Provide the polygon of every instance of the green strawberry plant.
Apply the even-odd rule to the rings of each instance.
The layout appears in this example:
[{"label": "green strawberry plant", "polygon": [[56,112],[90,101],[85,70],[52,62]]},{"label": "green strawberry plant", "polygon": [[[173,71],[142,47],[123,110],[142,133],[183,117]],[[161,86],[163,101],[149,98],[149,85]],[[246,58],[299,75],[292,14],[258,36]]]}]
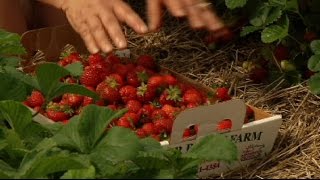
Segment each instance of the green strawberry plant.
[{"label": "green strawberry plant", "polygon": [[308,63],[308,67],[312,72],[316,72],[310,79],[308,82],[312,92],[316,94],[320,94],[320,40],[313,40],[310,45],[311,49],[314,54],[309,58]]},{"label": "green strawberry plant", "polygon": [[19,69],[22,58],[18,57],[26,52],[20,43],[20,36],[0,30],[0,168],[0,178],[59,178],[63,179],[82,178],[195,178],[200,164],[206,161],[216,160],[231,163],[237,160],[238,156],[236,145],[224,136],[217,134],[201,138],[188,152],[183,154],[179,150],[162,147],[159,142],[150,137],[141,139],[133,132],[125,128],[115,127],[108,129],[112,120],[120,117],[127,111],[126,109],[115,111],[108,108],[95,105],[86,106],[80,114],[72,117],[66,126],[60,123],[48,124],[40,124],[34,120],[34,113],[22,103],[28,94],[34,89],[40,90],[44,95],[46,103],[65,93],[76,93],[98,99],[96,94],[79,85],[67,84],[58,81],[64,76],[80,76],[83,70],[82,64],[77,63],[71,64],[65,67],[61,67],[53,63],[45,63],[38,65],[34,76],[27,75]]}]

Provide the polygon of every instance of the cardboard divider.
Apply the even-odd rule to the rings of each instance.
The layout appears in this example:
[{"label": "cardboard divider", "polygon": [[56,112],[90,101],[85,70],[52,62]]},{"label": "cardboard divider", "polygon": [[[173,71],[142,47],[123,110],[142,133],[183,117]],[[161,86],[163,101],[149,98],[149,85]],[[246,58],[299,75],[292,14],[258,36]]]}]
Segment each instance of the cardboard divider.
[{"label": "cardboard divider", "polygon": [[212,105],[202,106],[196,107],[198,108],[187,109],[180,113],[176,118],[173,125],[172,132],[170,140],[170,144],[177,144],[183,142],[183,134],[185,129],[192,125],[199,125],[197,139],[202,137],[216,132],[216,125],[222,120],[226,119],[230,119],[232,123],[232,127],[231,127],[230,131],[234,131],[242,129],[242,128],[246,114],[246,104],[241,100],[231,100],[225,102],[217,103]]}]

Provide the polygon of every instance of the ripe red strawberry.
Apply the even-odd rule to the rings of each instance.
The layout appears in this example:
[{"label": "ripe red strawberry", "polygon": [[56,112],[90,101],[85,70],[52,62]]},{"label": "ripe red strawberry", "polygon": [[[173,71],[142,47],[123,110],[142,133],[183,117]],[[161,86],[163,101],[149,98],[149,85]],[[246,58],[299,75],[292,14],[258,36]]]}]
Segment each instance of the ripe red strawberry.
[{"label": "ripe red strawberry", "polygon": [[164,80],[163,76],[159,75],[154,75],[156,76],[151,76],[148,80],[148,87],[156,89],[160,87],[162,87],[166,85],[165,81]]},{"label": "ripe red strawberry", "polygon": [[156,109],[152,112],[151,117],[151,119],[154,121],[161,119],[168,118],[168,116],[165,111],[164,111],[161,109]]},{"label": "ripe red strawberry", "polygon": [[112,104],[115,103],[121,99],[120,94],[118,90],[119,89],[114,88],[110,86],[106,86],[101,92],[100,95],[102,99],[107,101],[107,102]]},{"label": "ripe red strawberry", "polygon": [[120,94],[123,101],[123,102],[127,103],[130,100],[136,100],[137,98],[137,89],[135,87],[128,85],[121,87],[119,91]]},{"label": "ripe red strawberry", "polygon": [[140,117],[137,113],[129,112],[128,112],[122,116],[124,117],[122,118],[127,118],[128,121],[134,123],[132,124],[137,125],[139,123]]},{"label": "ripe red strawberry", "polygon": [[102,80],[101,77],[100,72],[98,68],[90,67],[92,66],[88,66],[86,67],[85,67],[84,71],[80,79],[80,83],[86,86],[96,87]]},{"label": "ripe red strawberry", "polygon": [[136,131],[136,135],[140,138],[145,138],[147,136],[144,130],[142,129],[137,129]]},{"label": "ripe red strawberry", "polygon": [[193,103],[188,103],[186,107],[189,108],[195,108],[199,106],[199,104]]},{"label": "ripe red strawberry", "polygon": [[44,114],[45,113],[44,108],[43,110],[41,106],[37,106],[33,108],[35,112],[39,112],[40,114]]},{"label": "ripe red strawberry", "polygon": [[91,54],[88,58],[88,64],[91,66],[93,66],[97,64],[100,64],[104,61],[102,55],[98,53],[94,54]]},{"label": "ripe red strawberry", "polygon": [[252,69],[249,75],[249,78],[255,83],[260,83],[264,81],[268,78],[268,71],[265,69],[261,67],[257,67],[253,69]]},{"label": "ripe red strawberry", "polygon": [[248,118],[252,118],[254,116],[254,112],[252,108],[249,106],[248,105],[246,111],[246,115]]},{"label": "ripe red strawberry", "polygon": [[127,79],[127,83],[130,85],[135,86],[133,87],[138,87],[142,82],[146,83],[148,80],[148,74],[144,71],[140,72],[136,71],[132,71],[128,72],[126,79]]},{"label": "ripe red strawberry", "polygon": [[129,100],[126,105],[126,108],[128,108],[128,112],[131,112],[138,113],[139,111],[142,107],[141,101],[140,103],[138,100]]},{"label": "ripe red strawberry", "polygon": [[105,81],[110,85],[113,86],[117,86],[117,88],[118,88],[122,87],[125,83],[124,84],[124,79],[121,77],[122,76],[116,73],[112,73],[114,74],[109,74],[111,75],[107,76]]},{"label": "ripe red strawberry", "polygon": [[133,128],[132,125],[128,119],[124,117],[121,117],[117,122],[117,126],[118,126],[131,129]]},{"label": "ripe red strawberry", "polygon": [[155,127],[153,123],[145,123],[142,127],[142,128],[145,132],[147,136],[151,135],[156,133],[157,131],[155,128]]},{"label": "ripe red strawberry", "polygon": [[82,106],[84,107],[88,105],[95,103],[94,102],[93,98],[85,96],[83,99]]},{"label": "ripe red strawberry", "polygon": [[180,89],[176,86],[170,86],[169,88],[165,89],[161,95],[160,96],[159,101],[161,105],[169,104],[173,106],[174,106],[183,99],[181,99],[182,94]]},{"label": "ripe red strawberry", "polygon": [[216,97],[221,101],[226,101],[231,99],[231,98],[228,93],[229,89],[228,91],[228,88],[222,87],[221,88],[217,88],[216,91]]},{"label": "ripe red strawberry", "polygon": [[41,92],[39,91],[33,90],[35,91],[32,91],[31,95],[27,98],[26,103],[26,105],[32,108],[39,106],[41,107],[45,102],[45,99]]},{"label": "ripe red strawberry", "polygon": [[68,93],[63,95],[63,99],[66,103],[68,105],[71,107],[79,107],[82,103],[84,99],[84,97],[80,95],[74,94],[70,94]]},{"label": "ripe red strawberry", "polygon": [[111,104],[107,106],[108,108],[114,111],[117,110],[117,106],[113,104]]},{"label": "ripe red strawberry", "polygon": [[162,118],[164,119],[159,119],[154,122],[154,125],[157,131],[157,133],[161,134],[162,133],[171,133],[172,128],[173,124],[173,120],[172,120],[168,118]]},{"label": "ripe red strawberry", "polygon": [[159,141],[160,143],[161,139],[160,134],[152,134],[151,137],[157,141]]},{"label": "ripe red strawberry", "polygon": [[218,122],[217,130],[219,131],[224,130],[230,130],[232,126],[232,121],[229,119],[224,119],[226,120],[222,120],[219,124]]},{"label": "ripe red strawberry", "polygon": [[62,123],[65,125],[69,123],[69,119],[65,119],[67,120],[63,120]]},{"label": "ripe red strawberry", "polygon": [[167,74],[163,76],[165,82],[170,86],[170,85],[173,86],[177,85],[178,83],[178,81],[173,75]]},{"label": "ripe red strawberry", "polygon": [[181,91],[182,94],[184,94],[186,90],[190,89],[191,87],[192,89],[192,86],[188,84],[180,82],[179,81],[177,85]]},{"label": "ripe red strawberry", "polygon": [[188,127],[187,130],[186,128],[183,134],[183,138],[186,138],[191,137],[191,131]]},{"label": "ripe red strawberry", "polygon": [[75,52],[69,53],[71,52],[64,52],[66,53],[62,54],[62,59],[57,63],[60,65],[65,66],[72,63],[77,62],[81,62],[81,58],[79,53]]},{"label": "ripe red strawberry", "polygon": [[145,103],[153,101],[154,97],[155,99],[156,93],[156,89],[148,87],[146,84],[142,83],[137,89],[137,98],[140,102],[144,102]]},{"label": "ripe red strawberry", "polygon": [[156,108],[155,109],[154,105],[150,104],[145,104],[139,111],[138,113],[142,119],[143,124],[145,122],[150,122],[152,121],[151,116],[153,112]]},{"label": "ripe red strawberry", "polygon": [[58,109],[52,108],[48,108],[46,112],[46,116],[50,119],[57,122],[58,121],[62,121],[70,118],[72,114],[72,110],[70,109],[60,108],[62,109],[56,108]]},{"label": "ripe red strawberry", "polygon": [[112,64],[117,64],[121,62],[120,59],[120,58],[113,54],[111,54],[107,56],[106,61]]},{"label": "ripe red strawberry", "polygon": [[134,63],[129,63],[125,64],[128,71],[129,72],[130,72],[135,70],[136,66]]},{"label": "ripe red strawberry", "polygon": [[314,31],[308,31],[310,32],[306,32],[304,35],[304,40],[309,43],[312,42],[312,41],[317,39],[318,37],[317,33],[313,32]]},{"label": "ripe red strawberry", "polygon": [[280,44],[281,45],[279,45],[275,48],[274,53],[275,56],[278,61],[285,60],[289,59],[289,54],[290,56],[288,48]]},{"label": "ripe red strawberry", "polygon": [[164,105],[161,109],[166,113],[169,118],[174,119],[178,113],[179,112],[179,108],[174,107],[170,105],[166,104],[167,105]]},{"label": "ripe red strawberry", "polygon": [[77,84],[77,80],[71,77],[67,77],[64,81],[65,83],[72,84]]},{"label": "ripe red strawberry", "polygon": [[114,64],[112,67],[112,72],[119,74],[123,79],[125,79],[127,75],[128,71],[127,66],[123,64],[119,63],[118,64]]},{"label": "ripe red strawberry", "polygon": [[186,90],[184,94],[183,95],[183,101],[185,105],[186,103],[186,105],[190,103],[198,104],[198,105],[202,104],[204,100],[203,101],[202,95],[199,91],[193,88]]},{"label": "ripe red strawberry", "polygon": [[155,61],[152,56],[146,55],[140,55],[142,56],[138,57],[137,62],[137,64],[142,66],[148,69],[152,69],[152,70],[156,68],[156,64]]}]

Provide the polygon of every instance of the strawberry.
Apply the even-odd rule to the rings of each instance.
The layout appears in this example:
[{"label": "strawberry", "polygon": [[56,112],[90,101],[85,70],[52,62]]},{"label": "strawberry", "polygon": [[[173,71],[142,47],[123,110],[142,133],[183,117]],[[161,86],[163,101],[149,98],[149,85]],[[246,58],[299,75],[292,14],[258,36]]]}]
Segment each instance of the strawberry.
[{"label": "strawberry", "polygon": [[188,103],[186,107],[189,108],[195,108],[199,106],[199,104],[195,103]]},{"label": "strawberry", "polygon": [[101,77],[100,72],[98,68],[90,67],[92,66],[89,66],[85,67],[84,71],[81,77],[80,78],[80,83],[86,86],[96,87],[102,80]]},{"label": "strawberry", "polygon": [[50,104],[49,104],[46,112],[46,116],[50,119],[57,122],[58,121],[62,121],[70,118],[73,112],[71,108],[69,106],[61,105],[54,103]]},{"label": "strawberry", "polygon": [[304,40],[309,43],[318,38],[318,36],[315,32],[311,31],[307,32],[305,32],[304,36]]},{"label": "strawberry", "polygon": [[249,78],[255,83],[260,83],[264,81],[268,78],[268,71],[265,69],[261,67],[257,67],[253,69],[252,69],[249,75]]},{"label": "strawberry", "polygon": [[140,117],[141,117],[143,122],[150,122],[151,120],[151,116],[153,112],[155,109],[154,105],[150,104],[146,104],[139,110],[138,114],[139,112]]},{"label": "strawberry", "polygon": [[181,91],[182,94],[184,94],[186,90],[190,89],[193,87],[191,85],[184,83],[180,82],[179,81],[177,85]]},{"label": "strawberry", "polygon": [[168,116],[165,111],[164,111],[161,109],[156,109],[152,112],[151,117],[151,119],[154,121],[165,118],[168,118]]},{"label": "strawberry", "polygon": [[136,65],[132,63],[128,63],[125,65],[128,71],[129,72],[134,71],[136,67]]},{"label": "strawberry", "polygon": [[288,48],[280,44],[275,48],[274,53],[275,56],[278,61],[289,59],[289,54],[290,56]]},{"label": "strawberry", "polygon": [[203,101],[202,94],[197,90],[193,88],[186,90],[183,95],[183,101],[185,105],[186,103],[186,105],[190,103],[198,104],[198,105],[203,103]]},{"label": "strawberry", "polygon": [[143,138],[147,136],[144,130],[142,129],[137,129],[136,131],[136,135],[141,138]]},{"label": "strawberry", "polygon": [[102,56],[100,55],[102,54],[97,53],[95,54],[91,54],[88,58],[88,64],[91,66],[93,66],[97,64],[102,64],[103,60],[104,61]]},{"label": "strawberry", "polygon": [[62,98],[63,98],[70,107],[79,107],[82,103],[84,99],[84,97],[80,95],[67,93],[68,94],[64,94]]},{"label": "strawberry", "polygon": [[61,122],[65,125],[69,123],[69,120],[67,119],[62,121]]},{"label": "strawberry", "polygon": [[122,87],[125,83],[124,84],[124,79],[121,77],[122,76],[116,73],[113,73],[106,77],[106,81],[109,85],[113,86],[117,86],[117,88],[118,88]]},{"label": "strawberry", "polygon": [[117,122],[117,126],[118,126],[131,129],[133,128],[132,125],[128,119],[124,117],[121,117]]},{"label": "strawberry", "polygon": [[106,107],[114,111],[117,110],[117,106],[113,104],[111,104]]},{"label": "strawberry", "polygon": [[71,77],[67,77],[64,81],[65,83],[72,84],[77,84],[77,80]]},{"label": "strawberry", "polygon": [[83,99],[82,106],[84,107],[88,105],[95,103],[94,102],[93,98],[85,96]]},{"label": "strawberry", "polygon": [[128,111],[131,112],[138,113],[139,111],[142,107],[142,105],[140,101],[136,100],[129,100],[126,105],[126,108],[128,108]]},{"label": "strawberry", "polygon": [[151,137],[157,141],[159,141],[160,143],[161,139],[160,134],[152,134]]},{"label": "strawberry", "polygon": [[173,86],[177,85],[178,84],[178,80],[173,76],[169,74],[167,74],[163,76],[164,81],[170,86],[170,85]]},{"label": "strawberry", "polygon": [[113,54],[111,54],[107,56],[106,61],[112,64],[116,64],[121,63],[120,58]]},{"label": "strawberry", "polygon": [[154,125],[157,131],[157,133],[161,134],[162,133],[171,133],[172,128],[173,124],[173,121],[171,119],[167,118],[162,118],[164,119],[159,119],[154,122]]},{"label": "strawberry", "polygon": [[229,119],[225,119],[223,120],[219,123],[218,124],[217,129],[218,131],[225,130],[230,130],[232,126],[232,121]]},{"label": "strawberry", "polygon": [[161,95],[160,96],[159,101],[161,105],[169,104],[175,106],[177,103],[178,102],[182,100],[181,97],[182,93],[181,95],[181,90],[176,86],[170,86],[169,88],[165,89]]},{"label": "strawberry", "polygon": [[114,64],[112,67],[112,72],[119,74],[123,79],[125,79],[127,75],[128,71],[127,66],[123,64],[119,63],[118,64]]},{"label": "strawberry", "polygon": [[44,97],[40,91],[33,90],[31,94],[27,99],[26,101],[26,105],[32,108],[39,106],[41,107],[45,102],[45,98]]},{"label": "strawberry", "polygon": [[307,80],[308,79],[317,73],[310,70],[306,70],[304,74],[304,76]]},{"label": "strawberry", "polygon": [[156,89],[148,87],[146,84],[142,83],[137,89],[137,99],[141,102],[151,102],[154,98],[156,95]]},{"label": "strawberry", "polygon": [[131,112],[127,112],[127,113],[123,115],[123,118],[127,118],[127,120],[128,120],[134,124],[135,125],[137,125],[139,122],[140,118],[138,114],[136,113]]},{"label": "strawberry", "polygon": [[33,108],[35,112],[39,112],[40,114],[44,114],[45,112],[42,108],[41,106],[37,106]]},{"label": "strawberry", "polygon": [[231,99],[231,98],[228,93],[229,89],[224,87],[220,87],[222,88],[217,88],[216,91],[216,97],[221,101],[226,101]]},{"label": "strawberry", "polygon": [[69,53],[71,52],[64,52],[66,53],[62,54],[62,58],[59,62],[58,64],[64,66],[65,66],[72,63],[77,62],[81,62],[81,58],[79,53],[75,52]]},{"label": "strawberry", "polygon": [[127,86],[122,86],[124,87],[120,88],[119,92],[123,101],[123,102],[127,103],[130,100],[136,100],[137,98],[137,89],[134,87],[129,85],[125,85]]},{"label": "strawberry", "polygon": [[155,61],[152,56],[146,55],[142,55],[140,56],[139,56],[137,60],[137,64],[142,66],[148,69],[152,69],[152,70],[156,68],[156,64]]},{"label": "strawberry", "polygon": [[183,134],[183,138],[187,138],[192,136],[191,131],[188,127],[187,130],[186,128]]},{"label": "strawberry", "polygon": [[108,101],[108,103],[115,103],[121,99],[118,89],[115,88],[108,85],[108,86],[105,87],[100,93],[101,98],[104,100]]},{"label": "strawberry", "polygon": [[127,83],[130,85],[135,86],[133,87],[138,87],[142,82],[146,83],[148,79],[148,73],[147,75],[146,71],[139,72],[137,71],[131,71],[129,72],[128,73],[126,79],[127,79]]},{"label": "strawberry", "polygon": [[170,105],[166,104],[167,105],[164,105],[161,109],[166,113],[169,118],[174,119],[178,113],[179,112],[179,108],[174,107]]},{"label": "strawberry", "polygon": [[154,75],[156,76],[151,76],[148,80],[148,84],[147,82],[148,87],[155,89],[165,86],[165,82],[163,76],[159,75]]},{"label": "strawberry", "polygon": [[156,130],[157,131],[153,123],[145,123],[142,127],[142,128],[145,132],[147,136],[154,134],[155,134]]}]

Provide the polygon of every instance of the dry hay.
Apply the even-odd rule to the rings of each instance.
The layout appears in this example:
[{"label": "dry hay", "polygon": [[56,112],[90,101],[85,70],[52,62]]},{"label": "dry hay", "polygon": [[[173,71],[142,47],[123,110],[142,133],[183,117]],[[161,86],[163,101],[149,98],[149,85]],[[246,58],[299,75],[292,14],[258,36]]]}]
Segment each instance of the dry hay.
[{"label": "dry hay", "polygon": [[243,169],[223,174],[219,178],[320,178],[320,134],[319,136],[320,119],[319,114],[320,98],[310,93],[305,82],[298,85],[286,88],[282,88],[283,81],[274,81],[273,86],[266,84],[254,84],[247,77],[242,68],[242,62],[246,60],[254,59],[260,44],[254,40],[246,39],[235,43],[231,43],[219,48],[213,52],[208,49],[202,41],[202,36],[201,32],[195,32],[190,29],[187,23],[171,18],[159,32],[143,36],[136,35],[130,31],[126,31],[129,41],[129,47],[133,50],[133,54],[139,54],[148,53],[157,57],[159,63],[176,71],[188,77],[208,86],[226,83],[232,85],[231,92],[236,98],[242,99],[250,104],[262,109],[273,114],[281,114],[284,120],[280,130],[273,149],[270,154],[263,159],[256,162],[246,169]]}]

